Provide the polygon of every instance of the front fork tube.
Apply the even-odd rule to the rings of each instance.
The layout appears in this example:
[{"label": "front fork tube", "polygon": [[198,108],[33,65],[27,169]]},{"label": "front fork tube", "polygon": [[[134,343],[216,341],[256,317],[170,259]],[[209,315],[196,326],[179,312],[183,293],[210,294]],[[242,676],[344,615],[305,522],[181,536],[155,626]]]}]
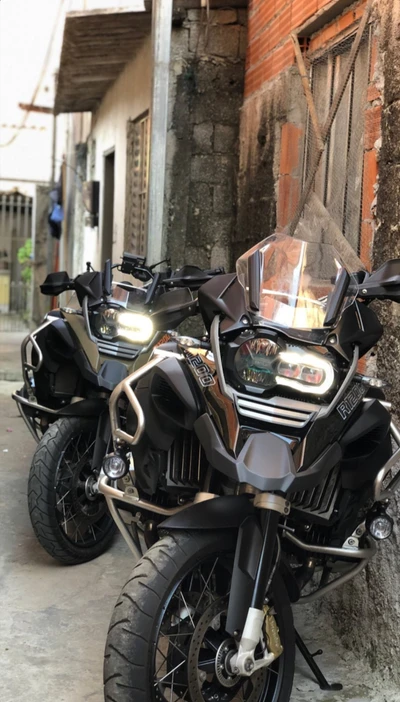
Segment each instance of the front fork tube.
[{"label": "front fork tube", "polygon": [[100,474],[103,462],[109,448],[111,436],[111,428],[109,412],[108,409],[99,416],[92,464],[93,470]]},{"label": "front fork tube", "polygon": [[254,580],[254,584],[250,606],[248,610],[242,634],[238,647],[238,652],[231,658],[230,665],[235,675],[250,676],[257,670],[271,664],[276,656],[265,647],[263,657],[255,660],[255,651],[259,643],[263,641],[263,626],[265,618],[264,605],[274,566],[274,556],[278,525],[281,515],[285,515],[289,512],[288,502],[278,496],[264,493],[263,495],[258,495],[255,500],[255,506],[260,506],[264,511],[264,525],[260,555]]}]

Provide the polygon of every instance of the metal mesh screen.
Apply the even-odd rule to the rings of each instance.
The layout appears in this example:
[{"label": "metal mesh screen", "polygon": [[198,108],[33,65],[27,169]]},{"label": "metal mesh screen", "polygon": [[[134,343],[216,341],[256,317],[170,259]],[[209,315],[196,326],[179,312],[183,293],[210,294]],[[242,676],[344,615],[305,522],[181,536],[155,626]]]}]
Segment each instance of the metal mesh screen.
[{"label": "metal mesh screen", "polygon": [[[366,32],[361,43],[354,67],[340,103],[326,143],[311,191],[326,209],[333,221],[352,246],[355,251],[359,251],[361,221],[364,139],[364,110],[368,82],[369,64],[369,32]],[[311,88],[320,125],[325,123],[334,95],[343,76],[350,53],[353,36],[323,54],[311,62]],[[318,152],[318,144],[310,119],[308,121],[304,160],[303,187],[306,181],[307,174]]]}]

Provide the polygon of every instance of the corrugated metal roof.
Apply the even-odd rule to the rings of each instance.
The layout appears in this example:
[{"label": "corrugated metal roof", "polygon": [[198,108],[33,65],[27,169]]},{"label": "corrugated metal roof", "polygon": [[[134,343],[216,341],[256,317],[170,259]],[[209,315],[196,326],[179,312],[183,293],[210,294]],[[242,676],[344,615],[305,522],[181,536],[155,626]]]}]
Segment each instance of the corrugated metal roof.
[{"label": "corrugated metal roof", "polygon": [[151,12],[134,12],[114,9],[101,11],[73,12],[67,14],[65,24],[55,104],[55,113],[94,111],[111,85],[140,47],[144,39],[151,31]]}]

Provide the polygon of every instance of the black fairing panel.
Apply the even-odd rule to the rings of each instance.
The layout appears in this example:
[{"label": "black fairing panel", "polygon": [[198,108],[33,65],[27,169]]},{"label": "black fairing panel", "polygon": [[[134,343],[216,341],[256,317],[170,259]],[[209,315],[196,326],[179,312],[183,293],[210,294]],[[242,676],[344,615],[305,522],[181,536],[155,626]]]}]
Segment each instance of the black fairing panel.
[{"label": "black fairing panel", "polygon": [[125,365],[121,362],[114,360],[109,360],[104,362],[100,369],[98,376],[98,381],[99,387],[103,388],[111,392],[121,381],[127,377],[128,371]]},{"label": "black fairing panel", "polygon": [[[43,357],[43,362],[39,371],[35,372],[35,393],[39,404],[57,409],[61,403],[76,394],[80,394],[78,388],[80,376],[79,371],[73,360],[75,349],[74,340],[65,321],[61,319],[56,319],[36,335],[36,340],[41,350]],[[32,354],[33,364],[38,361],[34,348]]]},{"label": "black fairing panel", "polygon": [[74,352],[76,348],[76,341],[70,330],[69,326],[63,318],[58,318],[60,319],[55,320],[49,328],[50,335],[54,334],[58,339],[57,349],[59,353],[64,352],[65,356],[70,357]]},{"label": "black fairing panel", "polygon": [[391,418],[389,413],[378,400],[373,399],[363,404],[355,420],[343,435],[339,443],[343,451],[343,458],[341,463],[343,487],[353,490],[361,488],[364,484],[372,482],[381,468],[391,456],[392,452],[390,429]]},{"label": "black fairing panel", "polygon": [[225,274],[214,278],[203,285],[199,290],[198,294],[199,306],[206,328],[209,329],[213,319],[217,315],[222,315],[224,318],[221,330],[223,332],[235,329],[235,322],[241,327],[240,321],[243,315],[246,315],[246,309],[243,289],[237,279],[236,274]]},{"label": "black fairing panel", "polygon": [[334,331],[338,341],[338,350],[342,350],[349,360],[352,358],[354,345],[359,345],[360,358],[377,344],[383,333],[383,328],[377,316],[374,311],[363,303],[357,301],[344,311],[339,323]]},{"label": "black fairing panel", "polygon": [[323,477],[341,460],[342,451],[337,442],[330,443],[306,470],[297,473],[288,441],[272,433],[262,432],[250,434],[236,458],[228,453],[212,420],[208,415],[204,414],[196,422],[194,427],[211,466],[231,479],[240,483],[247,483],[262,491],[280,491],[286,493],[307,489],[318,484]]},{"label": "black fairing panel", "polygon": [[[191,430],[201,411],[196,388],[182,361],[176,358],[165,358],[161,363],[149,371],[138,383],[134,391],[143,409],[146,420],[146,434],[149,442],[154,449],[168,450],[174,439],[182,429]],[[129,414],[127,421],[128,431],[132,430],[132,418]],[[164,348],[170,344],[166,344],[159,348]]]}]

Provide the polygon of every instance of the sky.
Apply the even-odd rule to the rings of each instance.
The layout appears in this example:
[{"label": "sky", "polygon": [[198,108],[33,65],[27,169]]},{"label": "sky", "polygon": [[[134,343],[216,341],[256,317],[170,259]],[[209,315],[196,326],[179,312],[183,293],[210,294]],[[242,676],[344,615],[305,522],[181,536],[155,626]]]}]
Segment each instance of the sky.
[{"label": "sky", "polygon": [[[20,179],[49,181],[51,169],[52,115],[33,113],[29,115],[24,129],[19,130],[18,137],[11,145],[2,147],[15,133],[15,126],[19,126],[25,113],[18,107],[19,103],[30,103],[41,74],[50,43],[53,38],[49,60],[35,100],[35,104],[52,107],[54,100],[55,73],[59,63],[65,13],[71,11],[101,9],[115,6],[128,8],[134,6],[136,10],[141,0],[0,0],[0,190],[8,190],[17,185]],[[62,118],[58,118],[58,158],[62,157]],[[32,195],[32,186],[21,184],[20,189]]]}]

